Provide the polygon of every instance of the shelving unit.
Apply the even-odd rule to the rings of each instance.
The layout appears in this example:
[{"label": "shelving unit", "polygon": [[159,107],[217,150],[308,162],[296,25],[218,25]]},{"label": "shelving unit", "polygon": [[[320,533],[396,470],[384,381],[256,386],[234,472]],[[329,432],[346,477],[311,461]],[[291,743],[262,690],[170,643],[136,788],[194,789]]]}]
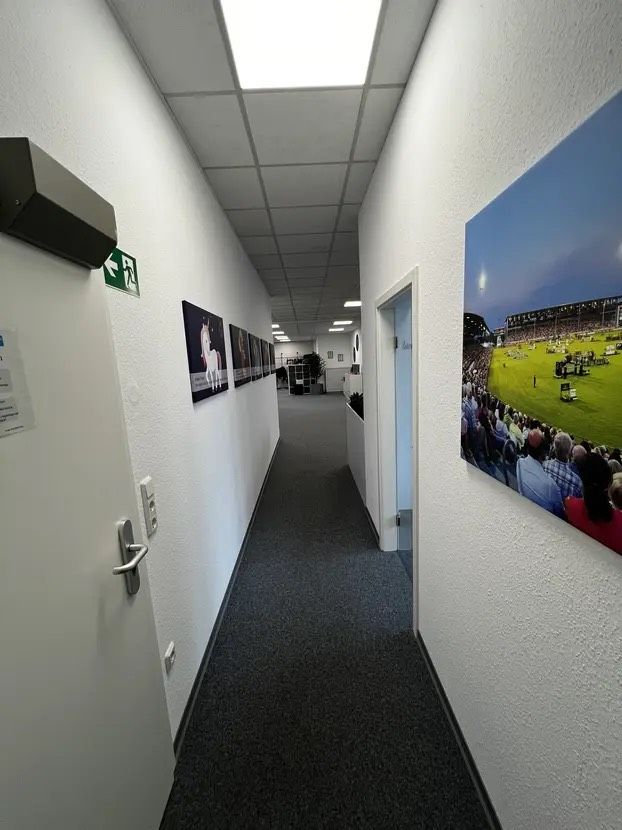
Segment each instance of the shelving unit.
[{"label": "shelving unit", "polygon": [[310,394],[311,388],[310,368],[308,364],[304,363],[300,363],[288,366],[288,374],[289,394],[296,394],[296,386],[302,386],[303,390],[303,394]]}]

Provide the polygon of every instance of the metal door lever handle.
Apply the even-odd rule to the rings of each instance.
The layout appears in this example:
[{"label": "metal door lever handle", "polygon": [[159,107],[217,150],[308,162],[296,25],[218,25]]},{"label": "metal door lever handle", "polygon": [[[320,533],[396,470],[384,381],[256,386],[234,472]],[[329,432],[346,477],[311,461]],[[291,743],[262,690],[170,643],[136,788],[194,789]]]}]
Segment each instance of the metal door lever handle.
[{"label": "metal door lever handle", "polygon": [[120,566],[114,567],[112,571],[114,575],[124,574],[135,569],[139,563],[145,556],[148,552],[149,549],[147,545],[139,544],[128,544],[126,547],[127,551],[132,553],[136,552],[136,555],[128,562]]}]

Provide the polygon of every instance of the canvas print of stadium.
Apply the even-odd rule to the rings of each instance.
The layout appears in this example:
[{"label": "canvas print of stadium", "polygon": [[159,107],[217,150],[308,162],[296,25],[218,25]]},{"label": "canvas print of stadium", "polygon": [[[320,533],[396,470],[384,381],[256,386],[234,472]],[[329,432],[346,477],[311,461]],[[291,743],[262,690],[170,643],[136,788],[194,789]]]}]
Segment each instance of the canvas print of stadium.
[{"label": "canvas print of stadium", "polygon": [[469,463],[622,555],[622,226],[622,91],[466,224],[462,389],[461,456]]}]

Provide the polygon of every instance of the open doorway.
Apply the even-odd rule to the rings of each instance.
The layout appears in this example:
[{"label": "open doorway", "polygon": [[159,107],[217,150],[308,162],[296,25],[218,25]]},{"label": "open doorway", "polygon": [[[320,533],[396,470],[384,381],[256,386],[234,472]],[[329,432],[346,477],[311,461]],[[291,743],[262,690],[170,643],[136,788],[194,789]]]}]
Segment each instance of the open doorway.
[{"label": "open doorway", "polygon": [[379,523],[380,546],[382,550],[395,552],[400,558],[413,584],[413,613],[415,626],[417,619],[417,469],[417,356],[416,340],[417,298],[417,270],[416,268],[376,300],[376,350],[377,364]]},{"label": "open doorway", "polygon": [[412,306],[411,291],[407,291],[397,297],[393,305],[395,349],[395,419],[396,441],[396,501],[397,551],[411,580],[413,576],[412,556],[413,552],[412,532],[413,524],[412,452],[413,448],[412,435]]}]

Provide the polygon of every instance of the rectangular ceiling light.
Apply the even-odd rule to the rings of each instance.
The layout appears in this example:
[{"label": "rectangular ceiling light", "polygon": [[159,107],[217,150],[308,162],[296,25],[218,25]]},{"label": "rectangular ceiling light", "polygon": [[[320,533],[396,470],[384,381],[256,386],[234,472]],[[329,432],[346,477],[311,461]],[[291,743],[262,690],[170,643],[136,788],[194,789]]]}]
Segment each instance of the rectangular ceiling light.
[{"label": "rectangular ceiling light", "polygon": [[277,330],[279,331],[274,331],[273,334],[275,336],[279,335],[283,335],[285,334],[283,330]]},{"label": "rectangular ceiling light", "polygon": [[220,0],[241,87],[245,89],[257,89],[354,85],[361,86],[365,81],[381,4],[380,0],[266,0]]},{"label": "rectangular ceiling light", "polygon": [[275,323],[272,324],[272,329],[278,329],[280,325],[281,324]]},{"label": "rectangular ceiling light", "polygon": [[339,321],[334,321],[333,325],[337,326],[342,325],[348,325],[352,324],[352,320],[337,320]]},{"label": "rectangular ceiling light", "polygon": [[360,300],[349,300],[344,303],[344,307],[360,307],[362,303],[361,302]]},{"label": "rectangular ceiling light", "polygon": [[343,332],[344,330],[342,327],[340,328],[329,328],[329,332]]}]

